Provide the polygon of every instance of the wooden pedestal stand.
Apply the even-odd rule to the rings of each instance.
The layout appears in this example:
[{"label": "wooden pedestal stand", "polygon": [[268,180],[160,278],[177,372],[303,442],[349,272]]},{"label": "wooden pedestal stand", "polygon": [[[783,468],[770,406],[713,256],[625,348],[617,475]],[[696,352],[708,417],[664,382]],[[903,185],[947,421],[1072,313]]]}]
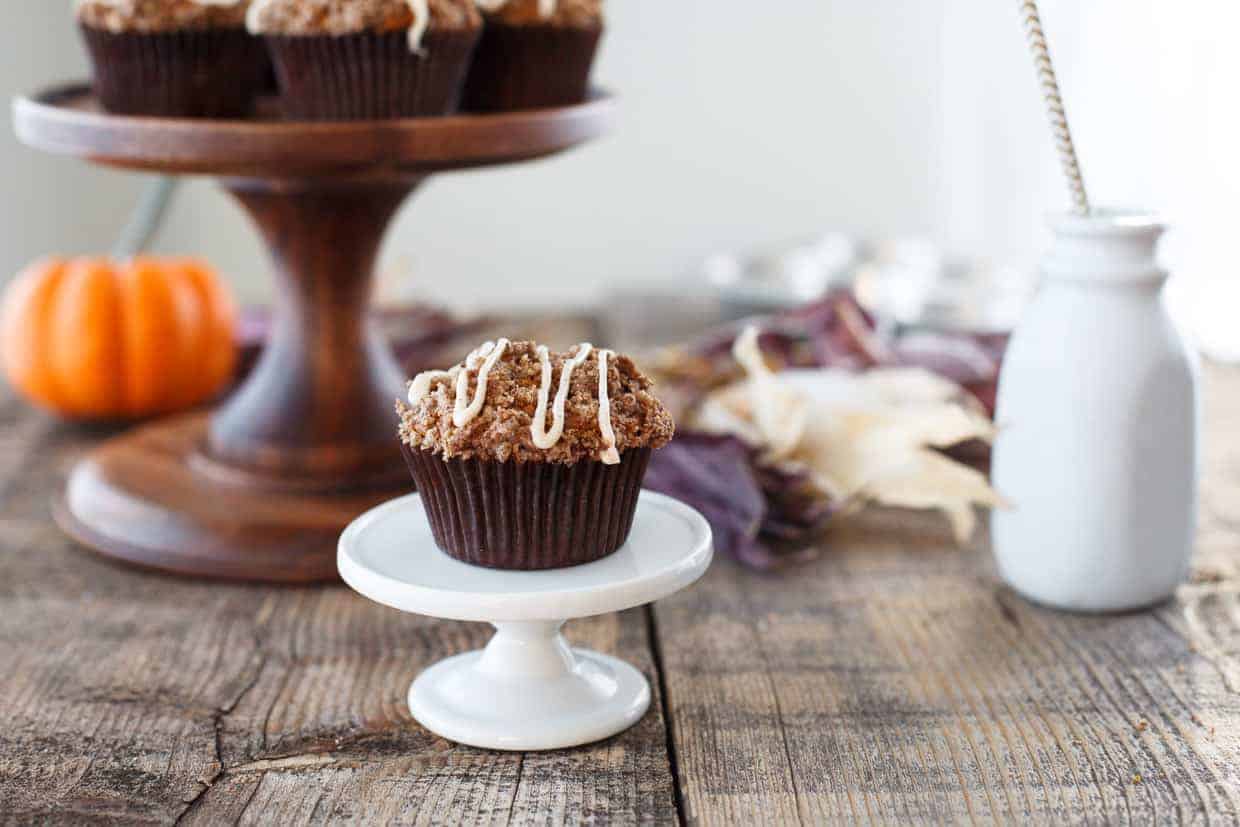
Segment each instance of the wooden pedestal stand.
[{"label": "wooden pedestal stand", "polygon": [[406,197],[431,173],[519,162],[557,153],[604,133],[614,108],[605,96],[575,107],[517,113],[378,122],[294,123],[268,119],[225,121],[120,117],[102,113],[85,85],[54,89],[14,104],[17,136],[30,146],[126,169],[215,176],[242,203],[263,233],[276,265],[273,326],[268,346],[250,377],[216,412],[167,419],[109,441],[74,467],[56,519],[70,535],[102,554],[144,566],[198,576],[302,583],[336,578],[335,555],[339,534],[355,516],[411,486],[397,447],[393,407],[406,379],[367,314],[374,260],[387,225]]}]

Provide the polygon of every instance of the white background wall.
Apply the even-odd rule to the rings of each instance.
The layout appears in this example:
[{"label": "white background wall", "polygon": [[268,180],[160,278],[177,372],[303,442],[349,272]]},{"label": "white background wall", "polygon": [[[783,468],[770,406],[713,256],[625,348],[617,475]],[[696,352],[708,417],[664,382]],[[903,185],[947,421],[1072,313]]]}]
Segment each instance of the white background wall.
[{"label": "white background wall", "polygon": [[[383,255],[384,292],[438,299],[457,306],[594,302],[613,285],[649,282],[692,287],[686,275],[703,255],[721,248],[744,248],[842,227],[868,236],[931,235],[951,247],[1030,265],[1042,243],[1042,215],[1065,204],[1013,0],[611,0],[611,23],[596,79],[623,96],[622,127],[612,136],[566,157],[515,168],[446,176],[431,181],[401,214]],[[1229,238],[1234,189],[1240,188],[1238,58],[1230,55],[1238,12],[1208,0],[1043,0],[1043,10],[1094,200],[1168,210],[1181,229],[1168,248],[1182,277],[1181,304],[1208,337],[1236,326],[1216,311],[1236,298]],[[4,129],[0,142],[0,274],[46,252],[106,250],[137,194],[141,179],[23,150]],[[159,247],[208,255],[251,301],[264,296],[266,261],[241,212],[206,181],[183,190]],[[85,72],[67,1],[10,0],[21,20],[0,29],[0,91],[11,93]]]}]

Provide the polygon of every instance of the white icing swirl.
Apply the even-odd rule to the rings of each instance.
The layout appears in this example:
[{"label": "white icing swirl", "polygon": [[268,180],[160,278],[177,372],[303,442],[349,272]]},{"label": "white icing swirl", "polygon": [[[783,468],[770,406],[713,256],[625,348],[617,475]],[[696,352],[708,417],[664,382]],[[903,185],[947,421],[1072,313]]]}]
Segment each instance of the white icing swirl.
[{"label": "white icing swirl", "polygon": [[546,415],[552,377],[552,371],[548,349],[544,346],[539,346],[537,351],[542,365],[542,379],[539,392],[538,403],[531,431],[533,441],[536,447],[546,450],[554,446],[562,436],[565,424],[565,407],[570,386],[572,372],[588,358],[593,346],[588,343],[582,343],[573,357],[564,363],[552,411],[552,426],[550,430],[546,430]]},{"label": "white icing swirl", "polygon": [[[453,424],[458,428],[464,427],[478,415],[485,403],[488,378],[490,372],[506,350],[509,344],[507,339],[502,338],[495,342],[487,342],[468,356],[465,362],[465,368],[458,374],[456,384],[456,395],[453,418]],[[485,361],[478,370],[475,392],[472,402],[466,402],[469,380],[469,371],[474,369],[485,356]]]},{"label": "white icing swirl", "polygon": [[[512,0],[475,0],[476,5],[485,12],[492,13],[498,11],[508,4]],[[538,9],[540,17],[545,19],[552,17],[555,13],[557,8],[558,0],[538,0]]]},{"label": "white icing swirl", "polygon": [[599,428],[604,444],[604,448],[600,455],[601,461],[608,465],[620,464],[620,457],[616,447],[616,439],[610,416],[610,404],[608,382],[608,370],[607,361],[610,356],[615,355],[606,349],[599,349],[599,385],[598,389],[599,411]]},{"label": "white icing swirl", "polygon": [[275,0],[253,0],[247,11],[246,18],[246,26],[248,31],[252,34],[257,35],[262,34],[265,30],[262,23],[262,17]]},{"label": "white icing swirl", "polygon": [[429,0],[406,0],[411,10],[413,17],[413,22],[408,32],[410,51],[420,54],[423,39],[430,23],[430,17]]},{"label": "white icing swirl", "polygon": [[410,385],[408,400],[411,405],[417,405],[429,394],[431,383],[444,378],[454,382],[461,369],[458,365],[451,370],[445,371],[434,370],[418,374]]}]

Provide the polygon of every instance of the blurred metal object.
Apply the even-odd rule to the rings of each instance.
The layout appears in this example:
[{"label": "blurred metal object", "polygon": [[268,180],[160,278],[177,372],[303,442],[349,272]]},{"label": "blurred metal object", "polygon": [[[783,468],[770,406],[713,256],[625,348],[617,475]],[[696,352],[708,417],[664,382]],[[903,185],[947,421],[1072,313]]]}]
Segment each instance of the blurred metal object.
[{"label": "blurred metal object", "polygon": [[905,326],[979,334],[1006,333],[1012,330],[1032,295],[1036,282],[1033,275],[1013,267],[999,265],[982,258],[947,255],[928,240],[904,240],[877,245],[873,256],[858,268],[853,288],[861,305],[878,318]]},{"label": "blurred metal object", "polygon": [[125,260],[145,251],[161,227],[169,205],[178,185],[177,178],[170,176],[157,176],[145,186],[139,203],[131,215],[112,249],[112,257],[119,261]]},{"label": "blurred metal object", "polygon": [[813,240],[755,255],[717,254],[703,262],[702,274],[717,293],[725,319],[736,319],[784,310],[819,298],[831,288],[849,284],[862,256],[862,247],[855,239],[842,233],[830,233]]}]

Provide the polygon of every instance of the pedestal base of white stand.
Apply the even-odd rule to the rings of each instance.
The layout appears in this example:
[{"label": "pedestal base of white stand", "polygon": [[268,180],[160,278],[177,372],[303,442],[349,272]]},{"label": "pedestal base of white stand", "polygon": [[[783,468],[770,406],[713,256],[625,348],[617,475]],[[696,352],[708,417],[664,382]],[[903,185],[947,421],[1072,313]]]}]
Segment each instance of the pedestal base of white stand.
[{"label": "pedestal base of white stand", "polygon": [[487,649],[445,659],[422,673],[409,690],[409,705],[414,718],[426,728],[447,739],[471,746],[503,750],[544,750],[570,747],[601,740],[629,728],[645,714],[652,698],[649,684],[639,671],[616,658],[585,650],[571,650],[558,631],[561,624],[496,624],[499,631]]},{"label": "pedestal base of white stand", "polygon": [[629,542],[618,553],[595,563],[562,570],[527,572],[483,569],[455,561],[436,548],[420,501],[415,495],[380,506],[355,521],[342,536],[337,564],[345,581],[361,594],[398,609],[449,619],[491,622],[498,631],[484,650],[454,656],[427,668],[409,689],[409,708],[417,721],[440,736],[467,745],[500,750],[543,750],[571,747],[604,739],[631,727],[646,713],[651,701],[650,685],[638,670],[614,657],[569,647],[560,631],[566,620],[632,608],[674,593],[703,575],[712,557],[710,528],[702,517],[687,506],[660,495],[643,492]]}]

